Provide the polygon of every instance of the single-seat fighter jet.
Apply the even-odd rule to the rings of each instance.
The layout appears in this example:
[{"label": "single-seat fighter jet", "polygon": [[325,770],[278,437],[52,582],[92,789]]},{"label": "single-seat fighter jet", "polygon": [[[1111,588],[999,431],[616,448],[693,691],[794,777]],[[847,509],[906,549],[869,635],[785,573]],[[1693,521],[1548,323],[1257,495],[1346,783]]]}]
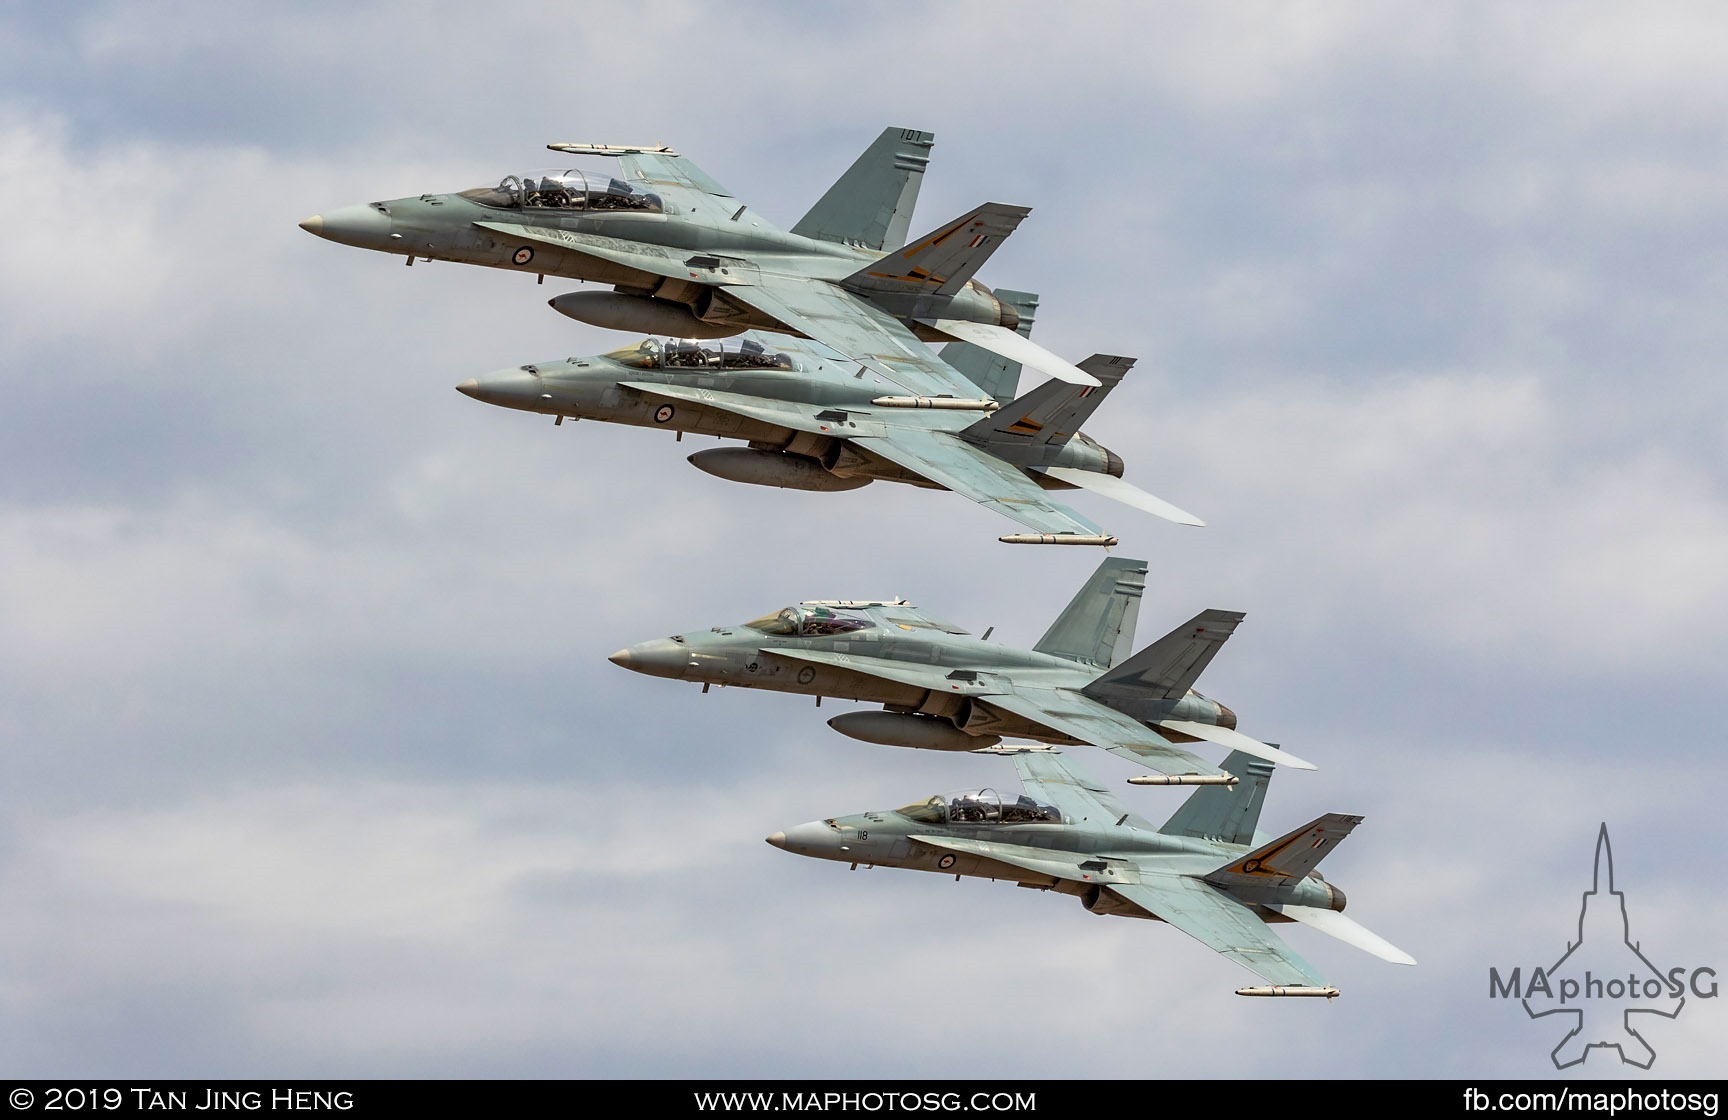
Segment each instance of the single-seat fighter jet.
[{"label": "single-seat fighter jet", "polygon": [[1396,964],[1415,964],[1414,959],[1345,915],[1345,894],[1321,876],[1316,867],[1363,818],[1329,813],[1269,843],[1255,832],[1272,767],[1254,757],[1232,752],[1223,765],[1242,777],[1239,786],[1201,788],[1161,828],[1143,820],[1051,748],[999,749],[1012,755],[1026,792],[1011,799],[986,789],[933,797],[900,808],[806,823],[769,836],[768,843],[797,854],[869,866],[888,866],[1002,880],[1076,896],[1090,913],[1162,920],[1255,973],[1265,983],[1236,989],[1243,996],[1335,996],[1340,993],[1267,926],[1297,921]]},{"label": "single-seat fighter jet", "polygon": [[634,645],[610,655],[614,663],[644,674],[715,684],[880,702],[885,711],[847,713],[828,721],[835,730],[863,741],[925,749],[972,750],[994,746],[1006,737],[1103,747],[1161,772],[1141,779],[1144,784],[1230,784],[1239,777],[1205,762],[1182,745],[1204,740],[1273,762],[1314,770],[1312,764],[1239,732],[1235,713],[1191,687],[1244,615],[1210,609],[1129,657],[1147,568],[1144,561],[1108,557],[1030,652],[978,640],[900,600],[805,602],[742,624],[696,631]]},{"label": "single-seat fighter jet", "polygon": [[356,205],[307,218],[301,227],[328,240],[424,260],[446,260],[612,285],[613,291],[571,293],[552,301],[558,311],[593,325],[639,333],[694,338],[731,336],[753,327],[815,339],[889,380],[908,395],[934,397],[950,391],[952,374],[921,341],[965,340],[1077,384],[1098,385],[1096,379],[1016,332],[1016,310],[972,277],[1030,211],[1024,207],[987,203],[907,243],[906,234],[933,138],[929,132],[887,129],[788,233],[777,229],[689,160],[666,147],[556,143],[548,148],[568,155],[614,159],[621,174],[570,167],[504,177],[497,186]]},{"label": "single-seat fighter jet", "polygon": [[[1052,380],[1015,398],[1021,366],[968,343],[950,343],[941,354],[954,374],[943,397],[907,397],[892,383],[814,343],[748,331],[739,343],[648,339],[608,354],[528,365],[471,379],[456,388],[487,403],[564,418],[590,419],[745,440],[749,447],[712,448],[689,455],[689,462],[708,473],[734,481],[816,491],[852,490],[879,479],[954,491],[1033,530],[1000,537],[1006,543],[1115,545],[1117,538],[1053,497],[1051,490],[1086,488],[1179,523],[1200,525],[1200,520],[1122,480],[1123,460],[1078,430],[1131,367],[1134,359],[1096,355],[1080,364],[1101,382],[1095,389]],[[1028,330],[1038,298],[1034,294],[1002,291],[1000,295],[1022,309],[1019,329]]]}]

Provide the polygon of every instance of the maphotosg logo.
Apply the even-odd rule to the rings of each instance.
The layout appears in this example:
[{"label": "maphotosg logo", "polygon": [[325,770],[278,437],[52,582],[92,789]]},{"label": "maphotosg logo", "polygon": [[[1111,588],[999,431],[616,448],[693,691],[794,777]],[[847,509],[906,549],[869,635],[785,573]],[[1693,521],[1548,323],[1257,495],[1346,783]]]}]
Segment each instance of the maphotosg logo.
[{"label": "maphotosg logo", "polygon": [[1624,893],[1615,890],[1608,832],[1604,822],[1599,833],[1591,888],[1583,893],[1577,935],[1560,958],[1548,967],[1489,969],[1489,997],[1519,999],[1531,1019],[1569,1015],[1573,1026],[1550,1054],[1557,1070],[1581,1064],[1592,1048],[1617,1049],[1622,1062],[1648,1070],[1657,1056],[1638,1028],[1648,1022],[1634,1016],[1677,1017],[1689,996],[1708,999],[1719,995],[1715,969],[1707,966],[1658,968],[1632,938]]}]

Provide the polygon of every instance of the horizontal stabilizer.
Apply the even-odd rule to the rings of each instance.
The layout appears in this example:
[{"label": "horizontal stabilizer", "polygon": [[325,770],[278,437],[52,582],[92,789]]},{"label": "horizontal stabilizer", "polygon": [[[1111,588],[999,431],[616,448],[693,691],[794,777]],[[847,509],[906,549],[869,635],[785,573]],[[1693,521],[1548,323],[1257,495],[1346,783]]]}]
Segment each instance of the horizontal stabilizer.
[{"label": "horizontal stabilizer", "polygon": [[1204,876],[1206,881],[1222,887],[1240,884],[1245,881],[1264,883],[1276,880],[1301,880],[1363,820],[1360,816],[1328,814]]},{"label": "horizontal stabilizer", "polygon": [[1079,367],[1068,362],[1031,340],[1002,326],[950,319],[918,319],[919,323],[934,328],[956,341],[968,342],[1069,383],[1092,386],[1100,384],[1099,380]]},{"label": "horizontal stabilizer", "polygon": [[957,294],[1030,212],[1030,208],[989,202],[869,264],[840,282],[842,287],[855,292],[875,296],[951,297]]},{"label": "horizontal stabilizer", "polygon": [[1317,766],[1269,744],[1263,743],[1230,728],[1190,721],[1162,720],[1157,725],[1181,734],[1188,735],[1228,747],[1233,750],[1297,769],[1318,770]]},{"label": "horizontal stabilizer", "polygon": [[1039,467],[1054,462],[1082,425],[1134,365],[1134,358],[1094,355],[1082,362],[1081,371],[1097,378],[1098,384],[1081,386],[1058,379],[1046,382],[1004,405],[997,412],[968,426],[962,433],[963,438],[989,450],[992,454],[1023,467]]},{"label": "horizontal stabilizer", "polygon": [[1089,684],[1083,691],[1090,696],[1126,696],[1135,698],[1176,699],[1186,695],[1223,644],[1245,617],[1244,613],[1210,609],[1197,615]]},{"label": "horizontal stabilizer", "polygon": [[1269,908],[1389,962],[1404,965],[1416,965],[1416,959],[1339,911],[1305,906],[1271,904]]},{"label": "horizontal stabilizer", "polygon": [[1206,524],[1201,519],[1115,476],[1072,468],[1052,467],[1042,471],[1053,478],[1105,496],[1140,510],[1179,524],[1202,527]]}]

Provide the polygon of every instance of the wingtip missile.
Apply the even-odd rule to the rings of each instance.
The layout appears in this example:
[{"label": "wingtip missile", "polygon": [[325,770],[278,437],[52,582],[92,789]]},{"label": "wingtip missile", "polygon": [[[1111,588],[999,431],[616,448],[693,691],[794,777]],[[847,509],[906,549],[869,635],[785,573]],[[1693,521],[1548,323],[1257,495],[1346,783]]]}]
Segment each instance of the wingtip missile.
[{"label": "wingtip missile", "polygon": [[998,538],[1001,543],[1019,544],[1093,545],[1109,548],[1119,544],[1119,538],[1109,535],[1094,535],[1071,533],[1021,533],[1004,535]]},{"label": "wingtip missile", "polygon": [[1209,775],[1197,774],[1166,775],[1161,774],[1145,774],[1126,778],[1128,784],[1148,786],[1235,786],[1239,784],[1240,779],[1234,775],[1228,774]]},{"label": "wingtip missile", "polygon": [[1341,992],[1334,986],[1292,986],[1277,985],[1273,986],[1253,986],[1236,989],[1236,994],[1240,996],[1261,997],[1322,997],[1329,1000],[1337,997]]}]

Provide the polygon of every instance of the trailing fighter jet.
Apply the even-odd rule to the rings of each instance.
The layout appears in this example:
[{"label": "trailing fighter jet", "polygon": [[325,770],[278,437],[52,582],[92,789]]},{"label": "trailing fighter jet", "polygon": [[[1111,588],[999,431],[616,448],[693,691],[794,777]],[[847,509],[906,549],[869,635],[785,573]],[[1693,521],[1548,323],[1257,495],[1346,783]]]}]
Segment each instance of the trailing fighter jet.
[{"label": "trailing fighter jet", "polygon": [[[1115,545],[1118,539],[1053,497],[1051,490],[1086,488],[1179,523],[1201,525],[1200,520],[1122,480],[1123,459],[1077,430],[1133,365],[1133,359],[1096,355],[1080,363],[1101,385],[1081,388],[1054,379],[1016,399],[1020,365],[967,343],[950,343],[940,355],[954,372],[949,394],[936,397],[907,396],[880,375],[856,366],[820,344],[749,332],[737,343],[650,339],[604,355],[536,363],[467,380],[456,388],[483,402],[557,417],[598,420],[745,440],[749,447],[712,448],[689,455],[689,462],[708,473],[734,481],[816,491],[852,490],[878,479],[951,490],[1001,513],[1033,531],[1002,536],[1003,542]],[[998,295],[1020,309],[1020,330],[1029,330],[1037,302],[1035,294],[1003,291]]]},{"label": "trailing fighter jet", "polygon": [[1097,745],[1160,771],[1139,780],[1144,784],[1231,784],[1239,777],[1205,762],[1182,745],[1206,740],[1241,753],[1305,769],[1314,765],[1239,732],[1235,713],[1191,687],[1244,616],[1238,612],[1207,610],[1130,657],[1146,572],[1145,561],[1108,557],[1030,652],[978,640],[900,600],[805,602],[739,625],[720,626],[633,645],[610,655],[612,663],[650,675],[717,684],[877,702],[885,711],[847,713],[828,721],[836,731],[867,742],[927,749],[976,751],[1011,737],[1051,743]]},{"label": "trailing fighter jet", "polygon": [[1010,800],[988,789],[928,798],[901,808],[810,822],[767,837],[767,843],[797,854],[869,866],[887,866],[1002,880],[1076,896],[1090,913],[1162,920],[1255,973],[1265,984],[1236,989],[1243,996],[1335,996],[1340,993],[1270,930],[1268,923],[1300,922],[1393,963],[1416,964],[1413,958],[1343,914],[1346,896],[1315,869],[1363,818],[1329,813],[1269,843],[1255,832],[1272,766],[1246,754],[1230,753],[1223,766],[1242,777],[1239,786],[1201,788],[1160,828],[1139,817],[1067,761],[1061,752],[1045,748],[998,749],[1013,756],[1026,792]]},{"label": "trailing fighter jet", "polygon": [[446,260],[612,285],[613,291],[570,293],[551,302],[565,314],[600,327],[687,338],[718,338],[755,328],[816,339],[917,397],[951,393],[955,377],[921,341],[966,340],[1067,381],[1096,386],[1098,380],[1015,332],[1016,310],[972,277],[1030,210],[989,202],[907,243],[906,234],[934,135],[922,131],[887,129],[788,233],[777,229],[689,160],[666,147],[556,143],[547,147],[568,155],[614,159],[621,174],[570,167],[504,177],[498,186],[355,205],[307,218],[300,226],[325,239],[417,259]]}]

